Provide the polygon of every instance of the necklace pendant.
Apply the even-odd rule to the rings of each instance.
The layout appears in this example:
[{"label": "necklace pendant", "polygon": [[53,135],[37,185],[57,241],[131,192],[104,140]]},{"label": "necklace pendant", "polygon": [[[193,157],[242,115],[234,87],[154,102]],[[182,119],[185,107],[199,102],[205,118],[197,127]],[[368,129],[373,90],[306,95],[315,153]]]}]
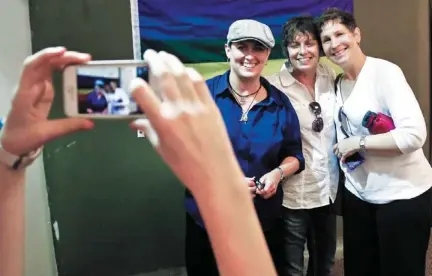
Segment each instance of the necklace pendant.
[{"label": "necklace pendant", "polygon": [[247,101],[247,99],[242,97],[239,99],[240,105],[245,105]]},{"label": "necklace pendant", "polygon": [[247,113],[243,113],[241,117],[240,122],[247,122],[248,118]]}]

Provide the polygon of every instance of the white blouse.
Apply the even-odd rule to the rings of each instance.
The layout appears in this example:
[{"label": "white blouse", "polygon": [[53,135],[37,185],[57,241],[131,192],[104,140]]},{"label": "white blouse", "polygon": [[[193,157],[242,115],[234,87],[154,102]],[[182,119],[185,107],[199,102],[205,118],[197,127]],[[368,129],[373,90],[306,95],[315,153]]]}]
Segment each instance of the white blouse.
[{"label": "white blouse", "polygon": [[380,112],[392,117],[396,128],[390,132],[399,148],[404,154],[398,156],[388,157],[365,154],[365,162],[352,172],[348,171],[346,165],[341,163],[341,167],[346,176],[346,188],[356,196],[365,201],[378,204],[386,203],[395,200],[413,198],[427,191],[432,185],[432,169],[423,152],[422,147],[426,141],[427,133],[425,121],[417,100],[402,71],[398,66],[388,61],[368,56],[349,97],[342,101],[339,88],[334,113],[338,140],[346,138],[341,129],[341,123],[339,119],[339,110],[343,105],[343,110],[348,119],[350,130],[354,136],[370,135],[368,129],[362,126],[362,120],[367,111]]},{"label": "white blouse", "polygon": [[[305,170],[298,174],[285,178],[282,184],[284,193],[283,206],[292,209],[310,209],[325,206],[330,204],[330,200],[334,201],[336,196],[339,177],[338,161],[333,152],[333,146],[336,141],[336,132],[334,124],[333,115],[335,100],[334,81],[335,77],[335,73],[329,66],[319,63],[317,69],[317,78],[315,84],[315,98],[314,100],[305,86],[299,82],[290,74],[290,70],[284,65],[279,73],[269,76],[268,79],[271,83],[288,96],[298,116],[300,125],[303,151],[305,162]],[[312,128],[312,124],[316,117],[313,112],[309,109],[309,103],[316,101],[321,105],[321,116],[324,122],[324,129],[320,132],[315,132]]]}]

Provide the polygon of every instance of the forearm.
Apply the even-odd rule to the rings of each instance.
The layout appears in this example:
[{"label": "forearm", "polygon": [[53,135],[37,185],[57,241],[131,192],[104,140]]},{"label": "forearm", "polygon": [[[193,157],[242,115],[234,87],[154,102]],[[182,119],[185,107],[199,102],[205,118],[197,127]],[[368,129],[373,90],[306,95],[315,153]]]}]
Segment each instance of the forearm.
[{"label": "forearm", "polygon": [[212,190],[194,194],[208,231],[218,266],[220,274],[225,276],[252,275],[262,275],[271,276],[276,274],[253,204],[249,193],[244,183],[244,176],[240,173],[231,174],[226,173],[217,175],[207,182],[202,182],[209,186],[217,188]]},{"label": "forearm", "polygon": [[290,156],[290,157],[285,158],[282,162],[279,167],[282,169],[284,177],[290,176],[297,172],[298,171],[300,167],[300,163],[298,159]]},{"label": "forearm", "polygon": [[24,224],[25,194],[24,171],[13,171],[1,165],[0,166],[0,237],[0,275],[15,276],[23,276],[24,246]]},{"label": "forearm", "polygon": [[398,147],[391,133],[383,133],[385,134],[370,135],[365,137],[365,144],[366,152],[371,155],[388,156],[388,157],[401,155],[402,153]]}]

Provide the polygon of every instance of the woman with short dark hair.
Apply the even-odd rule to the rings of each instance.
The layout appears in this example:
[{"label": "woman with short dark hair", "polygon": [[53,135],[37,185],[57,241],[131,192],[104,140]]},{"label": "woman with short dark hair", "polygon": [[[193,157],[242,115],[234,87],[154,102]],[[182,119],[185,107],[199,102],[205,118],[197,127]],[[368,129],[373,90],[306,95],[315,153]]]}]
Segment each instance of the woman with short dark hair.
[{"label": "woman with short dark hair", "polygon": [[338,142],[334,149],[346,178],[344,191],[343,210],[344,265],[346,276],[384,275],[399,276],[425,276],[425,260],[430,234],[432,169],[422,150],[427,136],[426,124],[421,110],[413,92],[399,66],[389,61],[365,55],[360,47],[361,33],[352,14],[333,8],[326,11],[317,21],[324,52],[329,59],[343,69],[343,74],[337,83],[336,107],[334,114],[336,125]]},{"label": "woman with short dark hair", "polygon": [[303,151],[305,158],[305,171],[284,179],[282,186],[284,194],[283,201],[284,247],[286,252],[284,267],[286,274],[292,276],[303,275],[305,242],[307,242],[309,255],[308,275],[330,276],[332,270],[336,248],[336,217],[331,208],[336,199],[339,170],[337,159],[332,150],[336,136],[333,117],[333,111],[335,99],[334,86],[335,73],[329,66],[320,61],[321,46],[318,31],[312,16],[298,16],[290,19],[283,25],[282,38],[282,48],[287,58],[285,63],[277,74],[268,77],[269,81],[288,96],[299,118]]}]

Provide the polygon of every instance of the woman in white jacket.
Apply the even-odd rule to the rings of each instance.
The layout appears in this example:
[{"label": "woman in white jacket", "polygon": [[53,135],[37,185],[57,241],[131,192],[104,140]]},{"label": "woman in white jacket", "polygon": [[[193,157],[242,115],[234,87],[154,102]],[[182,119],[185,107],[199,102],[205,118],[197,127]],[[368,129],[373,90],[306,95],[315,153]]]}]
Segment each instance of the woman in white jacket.
[{"label": "woman in white jacket", "polygon": [[[333,8],[323,13],[317,21],[324,52],[328,58],[344,70],[343,76],[337,84],[336,107],[334,113],[338,142],[334,148],[346,177],[343,206],[345,276],[362,275],[416,276],[425,275],[425,259],[430,233],[432,169],[422,150],[427,134],[425,121],[418,103],[400,68],[395,64],[385,60],[368,56],[363,53],[360,47],[361,34],[353,16],[346,12]],[[380,134],[372,135],[362,122],[369,111],[383,114],[392,118],[395,128]],[[351,163],[347,161],[359,153],[363,158]]]}]

